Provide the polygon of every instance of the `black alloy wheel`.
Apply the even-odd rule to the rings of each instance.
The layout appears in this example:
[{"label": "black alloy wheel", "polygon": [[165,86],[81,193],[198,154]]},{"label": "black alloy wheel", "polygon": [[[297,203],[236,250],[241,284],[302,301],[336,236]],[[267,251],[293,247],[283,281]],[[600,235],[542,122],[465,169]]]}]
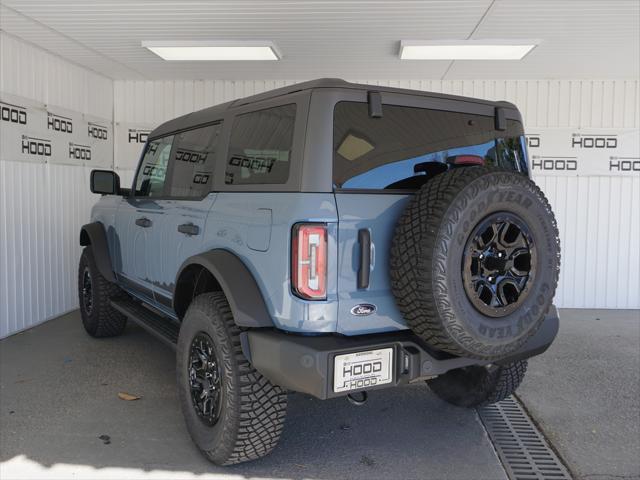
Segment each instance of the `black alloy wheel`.
[{"label": "black alloy wheel", "polygon": [[86,266],[83,271],[82,276],[82,286],[81,293],[82,303],[85,311],[87,315],[91,315],[93,310],[93,296],[92,279],[90,271],[88,266]]},{"label": "black alloy wheel", "polygon": [[203,332],[199,332],[192,341],[190,349],[190,358],[188,368],[188,375],[192,402],[198,416],[206,425],[211,426],[215,425],[220,417],[222,388],[221,383],[220,367],[215,353],[213,341],[209,335]]},{"label": "black alloy wheel", "polygon": [[528,286],[532,283],[536,273],[535,269],[537,252],[535,244],[527,224],[518,216],[512,213],[498,212],[485,218],[475,227],[466,244],[463,260],[463,281],[465,290],[469,300],[478,311],[487,316],[496,318],[508,315],[520,306],[527,296],[529,290]]}]

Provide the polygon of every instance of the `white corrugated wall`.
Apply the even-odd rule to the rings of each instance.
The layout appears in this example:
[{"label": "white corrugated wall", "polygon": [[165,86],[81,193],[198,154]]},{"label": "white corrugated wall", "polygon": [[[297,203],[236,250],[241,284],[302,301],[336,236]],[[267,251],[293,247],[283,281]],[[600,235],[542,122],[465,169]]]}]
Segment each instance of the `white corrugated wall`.
[{"label": "white corrugated wall", "polygon": [[[78,243],[79,227],[89,218],[90,208],[96,198],[88,190],[88,169],[67,165],[19,162],[3,158],[0,162],[0,338],[77,308],[76,271],[80,250]],[[112,118],[113,88],[111,80],[75,65],[4,33],[0,33],[0,91],[104,118]]]},{"label": "white corrugated wall", "polygon": [[[0,163],[0,338],[77,307],[75,277],[79,248],[77,243],[78,227],[89,218],[90,203],[96,201],[88,191],[88,171],[81,167],[13,162],[4,159]],[[535,179],[549,196],[558,217],[563,249],[563,266],[557,304],[566,307],[640,308],[640,178],[598,177],[539,177]],[[197,109],[293,83],[289,81],[112,81],[2,33],[0,91],[106,118],[113,118],[115,122],[154,124]],[[640,93],[638,80],[579,80],[383,81],[352,79],[359,82],[435,91],[513,101],[523,111],[527,128],[640,128]],[[125,182],[131,178],[131,171],[121,171]]]}]

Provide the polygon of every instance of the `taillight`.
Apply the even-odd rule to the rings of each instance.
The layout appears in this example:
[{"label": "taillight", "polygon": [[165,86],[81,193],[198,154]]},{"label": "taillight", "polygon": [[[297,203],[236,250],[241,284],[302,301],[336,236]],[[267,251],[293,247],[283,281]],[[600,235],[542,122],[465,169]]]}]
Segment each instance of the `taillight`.
[{"label": "taillight", "polygon": [[483,157],[476,155],[458,155],[452,158],[455,165],[481,165],[481,166],[485,165],[485,161]]},{"label": "taillight", "polygon": [[323,224],[297,224],[293,226],[292,237],[292,289],[297,296],[310,300],[326,300],[327,260],[327,227]]}]

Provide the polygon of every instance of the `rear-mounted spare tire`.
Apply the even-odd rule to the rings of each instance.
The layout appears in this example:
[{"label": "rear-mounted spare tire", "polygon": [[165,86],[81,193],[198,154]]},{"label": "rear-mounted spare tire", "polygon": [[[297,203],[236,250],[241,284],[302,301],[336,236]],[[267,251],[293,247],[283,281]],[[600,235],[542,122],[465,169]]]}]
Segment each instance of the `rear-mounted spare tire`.
[{"label": "rear-mounted spare tire", "polygon": [[456,355],[492,360],[514,353],[539,328],[555,294],[560,267],[560,247],[555,218],[548,202],[538,187],[524,174],[485,167],[462,167],[440,174],[428,182],[419,190],[399,221],[394,234],[390,258],[391,285],[397,304],[409,327],[432,347]]}]

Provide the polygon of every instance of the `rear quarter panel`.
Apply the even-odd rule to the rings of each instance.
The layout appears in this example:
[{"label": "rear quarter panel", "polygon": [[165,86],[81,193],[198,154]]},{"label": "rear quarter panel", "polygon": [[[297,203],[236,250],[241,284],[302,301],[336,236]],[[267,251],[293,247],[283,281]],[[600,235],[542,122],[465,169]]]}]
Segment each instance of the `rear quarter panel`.
[{"label": "rear quarter panel", "polygon": [[[214,249],[225,249],[237,255],[252,273],[261,291],[270,314],[277,328],[294,332],[323,333],[336,331],[338,316],[337,289],[337,214],[334,195],[330,193],[280,193],[220,192],[207,220],[202,251]],[[326,301],[305,301],[292,294],[290,281],[291,228],[297,222],[326,222],[328,229],[328,293]]]}]

